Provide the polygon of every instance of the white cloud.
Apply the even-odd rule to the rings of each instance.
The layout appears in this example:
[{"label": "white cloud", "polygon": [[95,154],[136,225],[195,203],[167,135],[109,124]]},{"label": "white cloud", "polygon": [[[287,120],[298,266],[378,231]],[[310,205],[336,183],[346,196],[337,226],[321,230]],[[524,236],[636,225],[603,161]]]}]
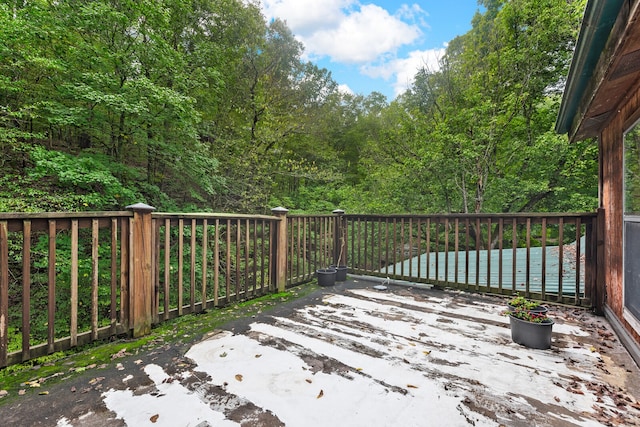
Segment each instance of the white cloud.
[{"label": "white cloud", "polygon": [[418,4],[408,5],[403,3],[396,13],[397,16],[402,19],[411,20],[419,25],[423,27],[430,28],[424,18],[430,14],[423,10]]},{"label": "white cloud", "polygon": [[408,24],[391,15],[384,9],[375,5],[362,5],[360,10],[352,13],[344,18],[337,27],[322,29],[302,39],[310,54],[320,56],[329,56],[334,61],[346,63],[363,63],[375,60],[381,56],[396,51],[400,46],[414,42],[421,34],[420,29],[416,26]]},{"label": "white cloud", "polygon": [[351,6],[356,3],[356,0],[262,0],[263,10],[266,17],[270,19],[276,17],[286,20],[288,26],[294,34],[303,37],[322,29],[336,27],[345,18],[347,9]]},{"label": "white cloud", "polygon": [[[305,58],[312,60],[328,58],[333,62],[347,64],[357,64],[362,75],[391,81],[396,95],[403,92],[412,81],[418,69],[427,63],[431,67],[435,67],[443,49],[412,52],[402,59],[397,53],[408,46],[415,45],[423,36],[423,30],[430,28],[425,20],[428,15],[418,4],[399,4],[394,14],[377,5],[358,0],[262,0],[264,14],[268,19],[279,18],[285,20],[288,26],[305,47]],[[344,90],[351,91],[346,85]]]},{"label": "white cloud", "polygon": [[317,58],[328,57],[333,61],[344,63],[367,63],[396,52],[399,47],[415,42],[422,34],[419,24],[405,22],[405,20],[414,20],[425,14],[418,5],[410,6],[402,5],[396,15],[392,15],[382,7],[372,4],[361,4],[356,0],[263,0],[263,9],[267,19],[278,17],[286,21],[288,26],[305,46],[305,51],[308,56]]},{"label": "white cloud", "polygon": [[338,85],[338,91],[344,94],[353,95],[355,95],[354,91],[346,84],[342,84]]},{"label": "white cloud", "polygon": [[439,68],[439,61],[445,51],[445,47],[440,49],[420,50],[413,51],[405,58],[399,58],[388,61],[379,65],[365,65],[361,67],[361,73],[372,78],[382,78],[386,80],[394,79],[392,85],[396,96],[404,92],[413,82],[415,75],[420,69],[425,68],[431,71],[437,71]]}]

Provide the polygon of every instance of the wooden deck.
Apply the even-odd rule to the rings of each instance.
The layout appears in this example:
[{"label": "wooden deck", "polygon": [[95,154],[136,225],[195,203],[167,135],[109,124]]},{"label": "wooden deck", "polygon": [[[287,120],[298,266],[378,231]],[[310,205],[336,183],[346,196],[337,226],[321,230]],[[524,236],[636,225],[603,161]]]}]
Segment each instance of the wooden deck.
[{"label": "wooden deck", "polygon": [[[550,306],[550,314],[556,320],[551,350],[533,350],[511,343],[508,319],[500,315],[506,299],[479,295],[393,286],[383,292],[372,288],[377,282],[351,281],[337,288],[328,288],[294,305],[213,331],[208,339],[193,346],[175,366],[150,362],[141,364],[132,376],[129,368],[121,373],[121,386],[103,391],[102,398],[108,420],[133,425],[264,426],[431,426],[532,426],[640,426],[640,373],[604,319],[577,308]],[[65,418],[66,425],[73,425],[74,418]]]}]

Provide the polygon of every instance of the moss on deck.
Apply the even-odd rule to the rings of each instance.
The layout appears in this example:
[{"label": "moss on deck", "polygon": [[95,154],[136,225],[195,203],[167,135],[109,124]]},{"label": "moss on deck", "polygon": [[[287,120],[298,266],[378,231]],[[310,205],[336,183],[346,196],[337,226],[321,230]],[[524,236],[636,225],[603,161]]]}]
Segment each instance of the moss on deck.
[{"label": "moss on deck", "polygon": [[150,335],[137,339],[126,338],[114,339],[110,342],[100,341],[63,352],[59,352],[0,369],[0,406],[23,395],[41,393],[42,387],[45,383],[49,386],[63,379],[67,379],[91,369],[103,367],[111,363],[116,363],[119,355],[135,355],[150,351],[163,345],[185,346],[201,339],[206,334],[226,323],[270,310],[281,304],[306,296],[318,288],[315,281],[289,289],[285,292],[273,294],[250,300],[231,304],[225,307],[179,317],[156,325]]}]

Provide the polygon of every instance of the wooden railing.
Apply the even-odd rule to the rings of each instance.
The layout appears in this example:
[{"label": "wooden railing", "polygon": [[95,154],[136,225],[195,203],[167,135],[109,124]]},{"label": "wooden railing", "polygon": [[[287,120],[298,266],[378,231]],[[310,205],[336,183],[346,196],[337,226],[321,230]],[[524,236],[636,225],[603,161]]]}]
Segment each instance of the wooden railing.
[{"label": "wooden railing", "polygon": [[287,286],[294,286],[313,279],[317,269],[328,267],[338,262],[335,244],[336,226],[340,221],[342,211],[337,211],[332,215],[288,215],[287,220]]},{"label": "wooden railing", "polygon": [[128,246],[131,212],[94,213],[0,214],[0,367],[125,332],[129,321],[126,296],[128,291],[129,263],[126,250]]},{"label": "wooden railing", "polygon": [[272,216],[224,214],[193,214],[153,213],[153,208],[140,204],[128,207],[130,211],[85,213],[0,214],[0,367],[119,334],[141,336],[150,333],[151,325],[180,315],[197,312],[277,291],[314,279],[316,269],[339,264],[348,265],[350,272],[490,293],[519,294],[543,300],[598,307],[602,307],[602,281],[598,279],[596,256],[599,240],[596,214],[418,215],[346,215],[341,210],[329,215],[288,215],[285,208],[274,208]]},{"label": "wooden railing", "polygon": [[510,295],[519,294],[538,299],[580,305],[597,306],[604,293],[597,287],[596,255],[598,246],[597,227],[597,213],[581,214],[479,214],[379,216],[369,215],[345,215],[343,222],[347,239],[347,250],[350,272],[432,284],[474,291]]},{"label": "wooden railing", "polygon": [[274,289],[272,257],[271,249],[274,245],[274,223],[278,221],[274,217],[249,215],[205,215],[191,214],[187,215],[159,213],[152,215],[155,247],[153,251],[155,259],[152,263],[155,289],[152,312],[155,322],[209,308],[264,295]]},{"label": "wooden railing", "polygon": [[268,292],[285,289],[286,237],[282,237],[285,227],[280,226],[286,213],[276,210],[273,216],[210,214],[179,214],[153,213],[153,208],[141,204],[130,206],[132,211],[83,213],[0,214],[0,367],[123,333],[136,337],[148,334],[152,324],[177,316],[263,295]]}]

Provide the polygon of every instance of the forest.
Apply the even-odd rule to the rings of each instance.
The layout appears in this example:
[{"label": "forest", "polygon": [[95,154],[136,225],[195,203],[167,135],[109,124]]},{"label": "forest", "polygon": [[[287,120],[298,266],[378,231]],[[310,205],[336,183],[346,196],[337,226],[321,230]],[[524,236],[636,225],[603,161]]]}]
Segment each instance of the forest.
[{"label": "forest", "polygon": [[329,71],[303,59],[303,47],[283,20],[266,21],[256,0],[2,0],[0,8],[0,212],[77,211],[121,210],[131,203],[144,202],[166,212],[215,212],[266,213],[279,204],[294,212],[327,213],[339,207],[350,213],[445,213],[591,211],[597,207],[597,144],[594,140],[572,143],[553,130],[586,0],[481,0],[470,30],[449,43],[437,69],[417,69],[414,82],[407,91],[391,101],[380,93],[352,94],[341,92]]}]

